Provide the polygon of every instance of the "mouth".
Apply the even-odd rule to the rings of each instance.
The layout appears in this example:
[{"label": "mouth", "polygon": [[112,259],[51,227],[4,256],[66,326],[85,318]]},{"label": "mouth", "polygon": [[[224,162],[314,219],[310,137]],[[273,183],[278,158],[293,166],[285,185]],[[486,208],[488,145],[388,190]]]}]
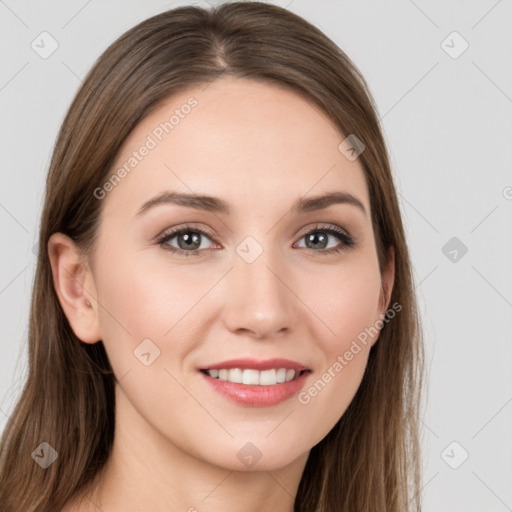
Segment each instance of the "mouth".
[{"label": "mouth", "polygon": [[215,391],[239,405],[247,407],[271,407],[292,398],[304,387],[312,370],[303,364],[283,358],[277,358],[265,360],[258,360],[250,358],[244,358],[220,362],[198,369],[204,380]]},{"label": "mouth", "polygon": [[222,368],[202,369],[199,371],[210,377],[217,380],[239,384],[265,386],[272,386],[278,384],[286,383],[297,379],[305,373],[311,371],[307,369],[298,370],[280,367],[282,368],[273,368],[261,371],[253,368]]}]

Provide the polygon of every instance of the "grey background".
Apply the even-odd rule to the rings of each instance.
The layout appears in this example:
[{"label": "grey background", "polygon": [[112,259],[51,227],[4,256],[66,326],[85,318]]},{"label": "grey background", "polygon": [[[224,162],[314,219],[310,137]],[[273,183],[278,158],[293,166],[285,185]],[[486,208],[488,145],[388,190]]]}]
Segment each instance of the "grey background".
[{"label": "grey background", "polygon": [[[426,511],[512,511],[512,215],[512,67],[511,1],[436,2],[406,0],[388,1],[273,1],[303,16],[329,35],[361,69],[377,102],[391,156],[412,255],[424,325],[429,372],[425,412],[422,416],[424,460],[423,497]],[[0,228],[1,232],[0,299],[2,334],[0,349],[0,426],[1,430],[23,385],[26,369],[28,311],[35,268],[33,249],[37,236],[45,177],[58,128],[82,78],[102,51],[124,31],[151,15],[188,2],[150,1],[0,1],[2,65],[0,69],[1,129]],[[30,45],[45,30],[59,43],[56,52],[43,60]],[[455,30],[470,46],[457,59],[450,55],[462,48],[460,39],[452,36],[442,43]],[[453,236],[458,239],[443,249]],[[462,256],[461,244],[468,248]]]}]

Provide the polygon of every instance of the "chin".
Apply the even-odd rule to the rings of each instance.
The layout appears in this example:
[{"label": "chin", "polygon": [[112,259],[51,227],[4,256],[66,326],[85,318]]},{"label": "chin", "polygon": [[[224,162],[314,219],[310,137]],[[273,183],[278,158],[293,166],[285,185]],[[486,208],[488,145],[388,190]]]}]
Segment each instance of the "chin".
[{"label": "chin", "polygon": [[284,443],[284,439],[275,433],[274,439],[266,438],[268,433],[260,437],[253,435],[249,437],[231,439],[228,444],[215,443],[217,450],[213,453],[208,449],[209,454],[203,453],[203,459],[214,465],[233,471],[242,472],[267,471],[274,471],[285,467],[302,457],[307,457],[310,449],[306,446],[300,446],[288,437],[288,443]]}]

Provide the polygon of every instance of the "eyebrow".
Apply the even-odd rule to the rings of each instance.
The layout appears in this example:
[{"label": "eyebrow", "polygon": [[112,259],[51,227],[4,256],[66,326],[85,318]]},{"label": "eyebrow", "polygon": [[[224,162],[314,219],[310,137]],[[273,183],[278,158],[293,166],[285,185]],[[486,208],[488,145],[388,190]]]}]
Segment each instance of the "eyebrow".
[{"label": "eyebrow", "polygon": [[[137,217],[157,205],[166,204],[174,204],[191,208],[208,211],[214,213],[229,215],[230,211],[229,203],[220,198],[206,195],[202,195],[165,191],[145,202],[140,208],[136,214]],[[364,215],[367,215],[366,209],[361,201],[351,194],[344,192],[333,192],[325,194],[306,198],[301,198],[292,205],[291,213],[304,213],[324,209],[334,204],[346,204],[354,206],[361,210]]]}]

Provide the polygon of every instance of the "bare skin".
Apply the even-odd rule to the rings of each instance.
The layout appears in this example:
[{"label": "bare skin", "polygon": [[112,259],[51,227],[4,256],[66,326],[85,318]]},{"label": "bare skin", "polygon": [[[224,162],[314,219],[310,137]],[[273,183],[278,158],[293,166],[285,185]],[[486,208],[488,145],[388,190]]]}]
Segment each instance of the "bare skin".
[{"label": "bare skin", "polygon": [[[290,90],[245,79],[224,78],[206,87],[201,85],[173,97],[143,120],[124,143],[112,171],[121,167],[145,142],[154,129],[193,96],[198,103],[125,177],[105,194],[98,242],[91,259],[84,262],[72,241],[62,234],[53,234],[48,246],[58,298],[75,333],[86,344],[103,340],[116,377],[116,431],[112,454],[102,479],[81,503],[71,501],[65,511],[225,511],[293,511],[294,498],[311,448],[326,436],[346,410],[360,385],[370,349],[379,336],[372,336],[340,371],[333,372],[333,365],[364,329],[375,325],[387,310],[394,279],[393,253],[383,275],[379,271],[367,188],[360,160],[350,161],[337,149],[344,137],[320,110]],[[236,404],[211,388],[199,369],[215,362],[244,357],[263,359],[279,357],[301,362],[311,369],[303,389],[307,390],[330,369],[331,381],[304,404],[295,396],[271,407],[253,407]],[[160,204],[137,216],[143,203],[166,190],[219,197],[229,203],[230,213],[214,213],[176,204]],[[353,195],[365,209],[346,203],[337,203],[320,210],[296,213],[290,209],[296,200],[337,191]],[[201,230],[198,254],[186,256],[174,253],[168,248],[188,250],[178,236],[170,237],[160,246],[154,239],[185,223]],[[159,356],[148,367],[134,356],[134,350],[147,338],[160,350]],[[262,457],[250,468],[236,455],[248,443],[256,447]],[[350,235],[355,243],[351,246],[324,229],[337,228]],[[237,250],[239,246],[262,253],[249,264]],[[307,244],[310,231],[320,237]]]}]

